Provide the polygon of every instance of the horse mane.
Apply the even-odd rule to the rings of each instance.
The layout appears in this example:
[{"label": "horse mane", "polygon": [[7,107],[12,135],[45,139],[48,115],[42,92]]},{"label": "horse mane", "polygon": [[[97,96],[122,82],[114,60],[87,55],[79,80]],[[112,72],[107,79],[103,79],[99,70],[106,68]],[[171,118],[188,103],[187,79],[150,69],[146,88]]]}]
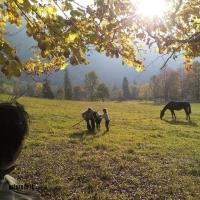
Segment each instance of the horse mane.
[{"label": "horse mane", "polygon": [[168,107],[171,102],[170,102],[166,104],[162,110],[162,112],[165,112],[168,108]]},{"label": "horse mane", "polygon": [[173,101],[171,101],[165,105],[163,109],[163,111],[166,111],[169,107],[169,105],[176,103]]}]

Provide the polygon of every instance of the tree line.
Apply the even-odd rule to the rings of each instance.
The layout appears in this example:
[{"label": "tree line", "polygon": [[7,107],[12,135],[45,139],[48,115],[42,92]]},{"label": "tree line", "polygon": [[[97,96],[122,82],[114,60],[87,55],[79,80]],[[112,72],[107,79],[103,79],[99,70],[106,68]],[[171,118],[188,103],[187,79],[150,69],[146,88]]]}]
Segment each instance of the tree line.
[{"label": "tree line", "polygon": [[1,77],[0,82],[0,93],[4,93],[7,94],[20,96],[21,94],[32,97],[35,97],[51,99],[55,99],[78,100],[87,100],[91,101],[100,100],[105,101],[103,100],[109,99],[110,95],[108,86],[100,80],[94,71],[92,71],[85,75],[84,85],[79,86],[79,85],[73,87],[69,76],[68,70],[66,69],[64,74],[63,85],[59,86],[52,84],[49,78],[50,77],[46,77],[41,81],[27,82],[18,78],[13,78],[10,80],[6,79],[3,74],[0,74]]},{"label": "tree line", "polygon": [[133,84],[129,84],[128,79],[124,78],[122,86],[122,91],[121,100],[130,100],[134,99],[139,100],[152,100],[158,102],[166,102],[174,100],[175,101],[187,101],[200,102],[200,62],[196,61],[192,63],[192,71],[189,72],[184,69],[186,68],[181,67],[177,69],[167,68],[163,70],[158,74],[151,77],[149,83],[141,85]]},{"label": "tree line", "polygon": [[126,76],[124,77],[121,84],[121,87],[115,85],[111,86],[107,86],[104,82],[102,82],[94,71],[89,72],[85,76],[84,85],[72,85],[69,74],[66,68],[63,81],[63,86],[54,86],[47,78],[42,82],[36,82],[33,84],[28,83],[14,79],[11,84],[7,84],[6,80],[1,79],[0,84],[0,93],[16,94],[20,94],[25,92],[25,95],[35,97],[54,99],[79,100],[90,101],[103,100],[115,100],[119,101],[130,100],[150,100],[162,102],[166,102],[172,100],[179,100],[200,101],[200,62],[197,61],[193,63],[193,69],[191,72],[187,72],[183,67],[175,70],[170,68],[163,70],[158,74],[151,77],[150,81],[146,84],[137,84],[136,82],[130,83]]},{"label": "tree line", "polygon": [[150,98],[156,100],[160,99],[165,101],[174,100],[185,100],[196,101],[200,101],[200,62],[196,61],[195,61],[192,66],[192,72],[187,72],[182,68],[180,68],[176,70],[168,69],[163,71],[159,74],[155,76],[152,77],[149,84]]}]

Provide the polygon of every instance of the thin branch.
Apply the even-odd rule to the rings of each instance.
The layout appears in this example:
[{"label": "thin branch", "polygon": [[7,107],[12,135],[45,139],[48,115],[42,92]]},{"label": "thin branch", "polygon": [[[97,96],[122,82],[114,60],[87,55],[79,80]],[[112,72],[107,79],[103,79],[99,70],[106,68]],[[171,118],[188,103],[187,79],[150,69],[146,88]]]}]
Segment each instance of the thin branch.
[{"label": "thin branch", "polygon": [[150,66],[159,59],[162,58],[167,55],[167,53],[159,56],[158,56],[149,63],[145,68],[148,68]]},{"label": "thin branch", "polygon": [[29,21],[30,24],[33,25],[33,23],[23,10],[22,10],[20,6],[16,0],[13,0],[16,5],[21,12],[24,17],[25,17],[27,21]]},{"label": "thin branch", "polygon": [[[22,10],[20,6],[16,1],[17,0],[14,0],[15,3],[26,19],[33,25],[32,21],[31,21],[24,11]],[[34,12],[42,22],[46,25],[46,23],[42,17],[40,16],[36,10],[32,8],[32,9]],[[49,27],[50,30],[60,37],[62,37],[62,35],[61,35],[53,29],[54,28]]]},{"label": "thin branch", "polygon": [[161,70],[165,68],[168,62],[173,56],[175,53],[175,51],[173,51],[164,63],[160,69],[161,69]]},{"label": "thin branch", "polygon": [[175,15],[176,15],[178,11],[179,11],[181,6],[183,2],[183,0],[179,0],[179,4],[178,4],[174,13],[172,14]]},{"label": "thin branch", "polygon": [[72,3],[73,3],[80,7],[84,9],[88,9],[86,7],[80,4],[75,1],[72,1]]},{"label": "thin branch", "polygon": [[112,41],[110,42],[113,42],[115,38],[116,32],[118,30],[114,29],[113,38],[112,36]]},{"label": "thin branch", "polygon": [[56,0],[53,0],[53,1],[55,4],[63,14],[66,18],[66,19],[70,20],[71,24],[72,23],[77,30],[79,30],[79,29],[75,23],[73,23],[75,22],[69,19],[69,18],[66,14],[62,9],[58,3],[57,4]]},{"label": "thin branch", "polygon": [[[194,35],[190,36],[191,37],[186,40],[181,41],[179,41],[183,43],[181,44],[176,48],[173,50],[173,51],[164,63],[161,68],[161,70],[165,68],[167,63],[168,63],[168,62],[173,56],[179,48],[183,46],[185,43],[192,42],[193,41],[193,37],[197,35],[197,39],[200,38],[200,33],[196,33],[198,34],[192,34]],[[195,39],[196,41],[196,38]]]},{"label": "thin branch", "polygon": [[181,40],[175,40],[178,42],[183,43],[196,42],[200,41],[200,32],[196,32],[198,33],[195,33],[188,38],[189,39]]},{"label": "thin branch", "polygon": [[12,95],[10,101],[11,103],[15,103],[17,100],[18,99],[25,95],[26,93],[29,89],[29,87],[28,87],[22,92],[20,93],[22,94],[16,94]]}]

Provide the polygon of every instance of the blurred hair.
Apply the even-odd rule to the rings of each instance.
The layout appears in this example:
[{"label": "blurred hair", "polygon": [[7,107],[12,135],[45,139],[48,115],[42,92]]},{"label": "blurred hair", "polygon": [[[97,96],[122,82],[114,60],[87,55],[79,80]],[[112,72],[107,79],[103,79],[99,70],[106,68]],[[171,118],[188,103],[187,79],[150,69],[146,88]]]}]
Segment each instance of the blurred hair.
[{"label": "blurred hair", "polygon": [[4,164],[13,162],[16,157],[16,155],[19,151],[22,145],[23,141],[25,137],[28,133],[29,122],[29,118],[28,114],[24,109],[24,107],[20,104],[16,102],[17,103],[0,103],[0,167],[4,162]]},{"label": "blurred hair", "polygon": [[103,112],[107,112],[107,109],[105,108],[104,107]]}]

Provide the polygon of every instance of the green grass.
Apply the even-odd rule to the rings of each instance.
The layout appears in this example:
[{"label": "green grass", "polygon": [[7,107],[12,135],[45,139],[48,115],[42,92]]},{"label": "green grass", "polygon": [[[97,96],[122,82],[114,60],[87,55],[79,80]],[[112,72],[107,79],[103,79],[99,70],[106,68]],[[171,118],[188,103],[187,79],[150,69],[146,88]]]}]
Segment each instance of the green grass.
[{"label": "green grass", "polygon": [[[185,119],[185,115],[183,111],[177,112],[177,122],[171,122],[171,116],[168,112],[165,117],[166,121],[159,120],[159,112],[163,105],[155,105],[150,102],[87,102],[65,101],[46,100],[31,98],[23,98],[19,101],[24,104],[30,116],[31,122],[29,135],[25,142],[23,150],[17,162],[18,166],[12,175],[17,178],[27,183],[32,183],[37,186],[44,199],[65,199],[74,200],[79,199],[104,200],[109,199],[113,200],[124,199],[141,199],[145,200],[149,199],[168,200],[177,199],[196,200],[200,200],[200,104],[192,104],[192,122],[188,123]],[[103,123],[100,131],[95,134],[87,134],[84,122],[74,128],[70,127],[81,119],[80,115],[88,106],[101,111],[104,107],[108,108],[111,120],[110,129],[110,133],[104,133],[105,128]],[[0,96],[0,99],[5,99],[5,96]]]}]

